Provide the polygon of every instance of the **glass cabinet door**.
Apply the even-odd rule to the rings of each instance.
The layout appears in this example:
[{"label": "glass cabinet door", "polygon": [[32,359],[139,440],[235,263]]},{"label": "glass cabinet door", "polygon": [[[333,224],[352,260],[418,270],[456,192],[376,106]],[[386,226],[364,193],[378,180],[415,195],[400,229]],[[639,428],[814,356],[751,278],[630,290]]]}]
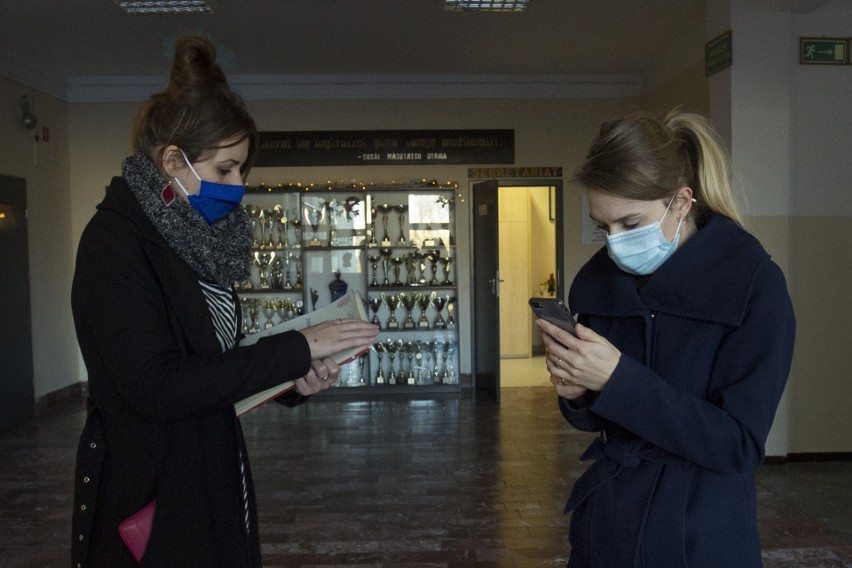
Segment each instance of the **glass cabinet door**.
[{"label": "glass cabinet door", "polygon": [[382,329],[370,351],[342,367],[338,387],[365,387],[380,392],[429,386],[441,390],[458,390],[458,331],[456,325],[455,239],[454,190],[390,186],[360,190],[248,191],[243,206],[252,221],[255,238],[250,279],[236,285],[244,312],[243,332],[248,334],[322,307],[354,289],[364,300],[369,318]]}]

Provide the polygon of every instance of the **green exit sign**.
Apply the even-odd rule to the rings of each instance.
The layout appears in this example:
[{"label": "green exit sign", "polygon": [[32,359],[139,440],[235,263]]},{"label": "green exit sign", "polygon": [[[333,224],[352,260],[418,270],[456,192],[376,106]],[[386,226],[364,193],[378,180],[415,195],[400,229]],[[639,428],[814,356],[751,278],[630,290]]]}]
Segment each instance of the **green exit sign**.
[{"label": "green exit sign", "polygon": [[849,40],[842,38],[812,38],[800,37],[800,64],[830,64],[843,65],[848,63],[848,50]]}]

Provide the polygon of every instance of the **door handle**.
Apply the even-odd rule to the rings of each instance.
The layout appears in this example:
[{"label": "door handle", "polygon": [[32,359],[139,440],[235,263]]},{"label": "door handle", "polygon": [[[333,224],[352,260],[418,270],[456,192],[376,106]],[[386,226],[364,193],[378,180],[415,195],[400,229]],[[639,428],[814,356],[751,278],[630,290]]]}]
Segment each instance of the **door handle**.
[{"label": "door handle", "polygon": [[499,297],[499,284],[505,280],[499,279],[499,273],[496,277],[488,280],[491,285],[492,295]]}]

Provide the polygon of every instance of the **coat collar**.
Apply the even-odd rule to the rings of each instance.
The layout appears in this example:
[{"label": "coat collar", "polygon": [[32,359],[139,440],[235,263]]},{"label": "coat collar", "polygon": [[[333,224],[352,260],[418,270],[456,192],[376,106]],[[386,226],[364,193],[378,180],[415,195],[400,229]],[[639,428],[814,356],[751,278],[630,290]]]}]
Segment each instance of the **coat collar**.
[{"label": "coat collar", "polygon": [[621,271],[609,258],[605,247],[596,253],[588,263],[581,269],[571,287],[569,306],[573,312],[594,315],[622,317],[646,315],[650,312],[659,312],[686,318],[717,322],[728,325],[739,325],[743,319],[755,272],[769,256],[755,238],[730,220],[720,215],[712,215],[704,226],[699,230],[670,258],[640,286],[637,277]]},{"label": "coat collar", "polygon": [[145,215],[123,178],[114,177],[105,198],[97,207],[118,213],[129,219],[139,231],[143,248],[153,270],[164,292],[169,309],[179,321],[184,339],[195,353],[207,353],[221,350],[206,300],[198,283],[199,277],[171,248],[157,231]]}]

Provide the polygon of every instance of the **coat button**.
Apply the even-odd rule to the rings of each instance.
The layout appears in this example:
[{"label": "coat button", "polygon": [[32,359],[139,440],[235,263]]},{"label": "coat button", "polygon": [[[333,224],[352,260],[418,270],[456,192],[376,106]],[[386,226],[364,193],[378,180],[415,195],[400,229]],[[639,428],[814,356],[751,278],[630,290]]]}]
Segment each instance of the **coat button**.
[{"label": "coat button", "polygon": [[84,483],[88,483],[90,482],[90,478],[88,476],[84,476],[83,481]]},{"label": "coat button", "polygon": [[88,507],[84,504],[82,505],[81,505],[80,509],[81,511],[85,511],[87,508]]},{"label": "coat button", "polygon": [[97,446],[97,444],[93,442],[90,444],[90,448],[93,449],[95,449]]},{"label": "coat button", "polygon": [[84,540],[84,535],[82,534],[79,535],[79,540],[82,541]]}]

